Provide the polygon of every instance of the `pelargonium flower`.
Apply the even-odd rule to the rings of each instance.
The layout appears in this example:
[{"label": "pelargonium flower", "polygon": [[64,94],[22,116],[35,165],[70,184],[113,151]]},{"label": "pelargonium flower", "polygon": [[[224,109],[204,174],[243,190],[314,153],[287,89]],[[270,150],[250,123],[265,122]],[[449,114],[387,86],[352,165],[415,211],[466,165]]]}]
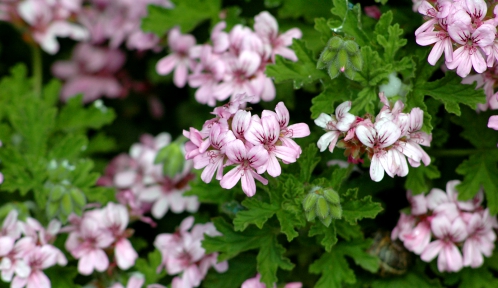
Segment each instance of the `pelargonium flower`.
[{"label": "pelargonium flower", "polygon": [[174,234],[164,233],[157,236],[154,242],[154,246],[161,252],[162,258],[161,264],[157,269],[161,269],[164,267],[169,275],[173,275],[182,274],[173,278],[172,287],[177,288],[184,288],[197,287],[205,277],[209,268],[213,267],[219,272],[225,272],[228,268],[228,264],[226,260],[217,264],[217,253],[206,254],[200,243],[204,239],[204,235],[217,236],[221,235],[216,229],[212,223],[200,224],[193,225],[195,219],[191,216],[183,220],[179,228]]},{"label": "pelargonium flower", "polygon": [[116,157],[109,165],[104,176],[99,179],[98,184],[106,186],[110,186],[118,188],[118,192],[117,197],[121,204],[125,205],[129,208],[130,217],[152,224],[152,220],[144,215],[150,211],[155,218],[161,218],[169,211],[176,213],[180,213],[184,211],[195,212],[199,208],[199,203],[196,196],[183,197],[183,193],[189,189],[188,182],[194,176],[190,171],[192,167],[192,161],[186,162],[183,166],[183,170],[171,177],[163,174],[163,164],[155,164],[154,162],[158,152],[164,147],[170,144],[171,140],[171,136],[167,133],[162,133],[155,137],[148,135],[143,135],[140,142],[131,146],[129,155],[123,154]]},{"label": "pelargonium flower", "polygon": [[496,218],[489,215],[489,211],[481,206],[483,196],[480,190],[475,197],[467,201],[460,201],[455,187],[461,182],[457,180],[447,182],[446,191],[434,187],[428,195],[420,194],[413,197],[409,191],[407,196],[411,204],[411,215],[402,213],[397,225],[393,230],[391,236],[393,240],[400,239],[405,247],[416,254],[420,255],[423,261],[429,262],[437,257],[438,271],[456,272],[465,267],[477,268],[483,264],[483,256],[490,257],[493,250],[496,234],[493,228]]},{"label": "pelargonium flower", "polygon": [[195,46],[195,39],[190,35],[181,35],[177,28],[171,29],[168,40],[169,46],[173,53],[162,59],[156,64],[156,69],[159,74],[168,74],[176,67],[174,78],[174,83],[179,87],[183,87],[187,79],[190,86],[198,89],[195,94],[196,100],[200,103],[215,106],[217,101],[223,101],[229,98],[232,103],[239,94],[244,93],[254,96],[250,103],[256,103],[260,101],[270,101],[274,99],[276,91],[272,79],[265,75],[266,64],[275,63],[275,55],[280,55],[293,61],[297,61],[297,56],[289,47],[292,43],[292,38],[300,38],[302,33],[299,29],[293,28],[282,34],[279,34],[278,24],[273,16],[266,11],[256,15],[254,23],[254,31],[249,28],[239,24],[234,26],[231,31],[225,33],[226,23],[222,22],[216,24],[212,31],[210,39],[212,43],[199,46]]},{"label": "pelargonium flower", "polygon": [[382,92],[378,95],[384,106],[375,118],[370,115],[360,118],[349,113],[351,102],[347,101],[339,105],[336,109],[335,116],[322,113],[314,122],[327,131],[318,141],[317,145],[322,153],[328,146],[331,153],[335,146],[346,149],[345,154],[348,158],[348,162],[355,164],[362,162],[361,156],[366,153],[371,161],[370,170],[371,179],[377,182],[383,180],[384,172],[391,176],[397,175],[402,177],[408,175],[408,163],[414,167],[418,167],[422,161],[425,165],[430,165],[430,157],[419,145],[429,146],[432,139],[431,135],[421,131],[423,124],[423,110],[414,107],[409,113],[403,113],[404,104],[399,100],[392,106]]},{"label": "pelargonium flower", "polygon": [[[270,176],[275,177],[281,175],[281,168],[278,158],[285,164],[294,163],[303,150],[291,139],[304,137],[310,134],[308,124],[301,123],[289,125],[289,113],[283,102],[279,102],[276,107],[276,111],[264,110],[261,118],[241,108],[255,97],[248,97],[244,94],[239,94],[228,104],[215,108],[213,112],[215,118],[206,121],[201,131],[193,128],[183,133],[189,140],[185,145],[186,159],[193,159],[195,169],[204,169],[200,179],[209,184],[216,172],[216,179],[220,181],[221,188],[231,189],[241,180],[243,190],[247,196],[252,197],[256,191],[255,179],[266,185],[268,181],[261,174],[267,171]],[[224,175],[223,168],[229,166],[236,166]]]}]

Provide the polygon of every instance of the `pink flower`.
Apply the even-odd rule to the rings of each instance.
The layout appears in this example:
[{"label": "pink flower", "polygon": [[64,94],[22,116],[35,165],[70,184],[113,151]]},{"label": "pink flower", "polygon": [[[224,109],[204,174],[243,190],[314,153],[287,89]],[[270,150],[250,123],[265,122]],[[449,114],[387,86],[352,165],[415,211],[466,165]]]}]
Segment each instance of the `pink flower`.
[{"label": "pink flower", "polygon": [[457,68],[457,74],[462,77],[466,77],[470,72],[471,68],[473,67],[477,73],[481,73],[485,71],[487,65],[479,48],[483,48],[492,44],[495,38],[496,31],[496,27],[489,24],[483,24],[472,32],[471,27],[463,22],[456,22],[448,28],[449,35],[453,40],[462,46],[453,52],[453,59],[451,62],[447,60],[446,65],[449,69],[453,69]]},{"label": "pink flower", "polygon": [[103,249],[108,248],[113,243],[114,239],[111,233],[103,228],[101,222],[97,219],[87,215],[81,220],[80,229],[71,233],[68,237],[65,244],[66,249],[71,253],[73,257],[79,260],[78,265],[78,271],[84,275],[90,275],[95,270],[102,272],[108,268],[109,260]]},{"label": "pink flower", "polygon": [[335,115],[329,115],[322,113],[320,115],[316,120],[315,118],[315,124],[320,127],[325,129],[325,131],[329,131],[321,136],[317,143],[317,145],[321,152],[325,151],[326,147],[328,146],[330,152],[332,152],[342,132],[347,132],[356,119],[356,117],[348,112],[351,108],[351,101],[346,101],[341,104],[337,107],[335,111]]},{"label": "pink flower", "polygon": [[252,121],[248,130],[244,134],[246,140],[255,145],[262,145],[268,152],[269,160],[258,168],[258,173],[262,173],[267,170],[271,176],[276,177],[281,174],[281,168],[279,163],[277,157],[281,159],[286,163],[291,163],[295,162],[300,152],[290,147],[277,145],[280,134],[280,126],[276,117],[276,113],[269,111],[270,112],[262,115],[266,115],[261,118],[260,123],[256,121]]},{"label": "pink flower", "polygon": [[399,139],[401,132],[400,128],[391,121],[384,118],[375,123],[373,127],[361,124],[356,127],[355,133],[359,140],[366,146],[372,149],[372,157],[370,169],[370,175],[372,179],[377,182],[382,180],[385,170],[391,177],[395,174],[402,163],[396,163],[395,155],[393,150],[385,150]]},{"label": "pink flower", "polygon": [[50,245],[45,245],[43,246],[38,246],[31,249],[29,253],[25,257],[25,262],[29,265],[30,269],[30,273],[27,277],[15,276],[11,283],[11,287],[16,288],[21,288],[26,286],[29,288],[51,288],[51,283],[49,279],[42,271],[43,270],[50,267],[55,265],[57,262],[57,255],[58,249]]},{"label": "pink flower", "polygon": [[425,196],[423,193],[413,196],[410,190],[408,190],[406,196],[407,194],[407,198],[411,205],[411,214],[413,215],[417,215],[426,214],[427,212],[427,199],[426,201]]},{"label": "pink flower", "polygon": [[479,267],[484,263],[483,255],[490,257],[494,249],[494,243],[496,239],[496,234],[493,229],[493,217],[489,216],[488,208],[481,213],[473,213],[468,223],[467,230],[469,236],[465,241],[463,248],[463,265],[475,268]]},{"label": "pink flower", "polygon": [[447,217],[436,217],[431,222],[431,230],[438,239],[430,243],[424,250],[421,255],[421,259],[424,261],[429,262],[437,256],[438,256],[438,270],[442,272],[446,271],[451,272],[455,272],[461,270],[463,266],[463,259],[461,254],[456,245],[456,243],[462,242],[468,235],[465,224],[460,217],[451,222]]},{"label": "pink flower", "polygon": [[221,188],[230,189],[234,187],[241,178],[242,180],[242,189],[247,196],[252,197],[256,191],[256,187],[254,179],[256,179],[266,185],[268,181],[264,178],[256,173],[254,169],[261,169],[260,167],[266,164],[269,158],[268,152],[262,146],[258,145],[253,147],[247,151],[241,140],[237,139],[227,144],[226,153],[230,163],[238,164],[235,167],[224,175],[220,182]]},{"label": "pink flower", "polygon": [[[199,286],[206,275],[209,268],[213,267],[219,272],[223,272],[227,270],[228,266],[226,261],[216,264],[217,253],[206,255],[201,243],[205,234],[211,236],[219,236],[220,234],[215,228],[212,223],[201,224],[197,224],[192,227],[195,218],[191,216],[182,221],[179,229],[173,234],[164,233],[157,236],[154,245],[162,254],[162,262],[158,269],[165,267],[169,275],[173,275],[181,273],[181,275],[173,279],[172,286],[176,288],[187,288]],[[192,228],[190,232],[188,230]]]},{"label": "pink flower", "polygon": [[195,45],[196,41],[192,35],[182,35],[179,28],[175,26],[168,34],[168,43],[173,53],[159,60],[156,66],[157,73],[161,75],[169,74],[175,68],[174,78],[174,82],[177,87],[181,88],[187,83],[188,70],[194,68],[195,64],[192,58],[190,50]]},{"label": "pink flower", "polygon": [[260,36],[264,43],[269,45],[272,49],[271,56],[272,63],[275,61],[275,55],[280,55],[284,57],[293,61],[298,61],[297,57],[294,51],[286,47],[292,45],[292,39],[295,38],[299,39],[302,35],[301,31],[297,28],[294,28],[282,34],[278,35],[278,24],[274,17],[266,11],[264,11],[254,17],[254,29],[256,33]]},{"label": "pink flower", "polygon": [[276,106],[275,110],[280,127],[279,141],[281,141],[284,146],[290,147],[297,151],[299,151],[298,154],[301,154],[301,147],[291,138],[300,138],[305,137],[310,135],[310,130],[308,125],[304,123],[299,123],[288,126],[290,117],[288,110],[283,102],[279,102]]},{"label": "pink flower", "polygon": [[55,76],[66,81],[61,92],[61,97],[64,101],[81,93],[83,94],[83,99],[85,103],[91,102],[103,96],[111,98],[119,97],[125,93],[124,87],[116,77],[116,73],[121,69],[125,61],[125,55],[121,51],[117,50],[96,47],[86,43],[79,43],[73,51],[72,59],[69,61],[56,61],[52,67],[52,71]]}]

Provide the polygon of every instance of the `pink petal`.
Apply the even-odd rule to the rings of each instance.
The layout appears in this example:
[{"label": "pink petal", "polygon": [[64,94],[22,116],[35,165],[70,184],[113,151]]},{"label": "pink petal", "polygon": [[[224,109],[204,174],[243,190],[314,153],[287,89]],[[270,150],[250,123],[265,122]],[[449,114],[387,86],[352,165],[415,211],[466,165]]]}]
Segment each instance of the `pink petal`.
[{"label": "pink petal", "polygon": [[157,64],[156,65],[156,70],[158,74],[163,75],[169,74],[175,67],[178,62],[178,58],[175,54],[171,54],[159,60]]}]

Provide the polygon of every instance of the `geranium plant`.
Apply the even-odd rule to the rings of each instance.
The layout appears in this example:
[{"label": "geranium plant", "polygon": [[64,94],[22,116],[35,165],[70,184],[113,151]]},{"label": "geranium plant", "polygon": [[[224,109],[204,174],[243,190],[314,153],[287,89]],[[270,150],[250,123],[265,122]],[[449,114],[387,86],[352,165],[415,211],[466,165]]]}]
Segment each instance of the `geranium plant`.
[{"label": "geranium plant", "polygon": [[489,0],[414,0],[410,1],[292,0],[238,1],[206,0],[3,0],[0,4],[0,287],[125,287],[129,288],[252,287],[498,287],[498,255],[495,251],[498,205],[498,97],[496,90],[498,75],[498,2]]}]

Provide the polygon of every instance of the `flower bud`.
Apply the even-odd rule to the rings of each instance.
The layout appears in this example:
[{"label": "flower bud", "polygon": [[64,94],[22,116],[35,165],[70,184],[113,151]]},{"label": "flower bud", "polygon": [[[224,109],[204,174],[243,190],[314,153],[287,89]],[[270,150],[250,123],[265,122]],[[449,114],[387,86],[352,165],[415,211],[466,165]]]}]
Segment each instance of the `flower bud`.
[{"label": "flower bud", "polygon": [[340,37],[336,36],[333,36],[328,42],[327,47],[328,48],[332,50],[336,50],[340,49],[344,42]]},{"label": "flower bud", "polygon": [[65,193],[62,197],[60,202],[61,212],[65,215],[69,215],[72,213],[73,209],[73,205],[72,201],[71,196],[69,193]]},{"label": "flower bud", "polygon": [[362,70],[363,61],[362,58],[361,53],[359,53],[354,55],[353,55],[349,57],[349,59],[352,65],[355,70],[360,71]]},{"label": "flower bud", "polygon": [[331,78],[332,79],[336,78],[340,73],[340,69],[334,64],[336,63],[331,63],[328,70],[328,73]]},{"label": "flower bud", "polygon": [[337,204],[339,205],[330,205],[330,217],[335,219],[339,219],[342,218],[342,209],[341,205]]},{"label": "flower bud", "polygon": [[307,212],[313,209],[317,201],[320,197],[318,194],[311,192],[313,193],[310,193],[304,198],[303,203],[303,207],[306,212]]},{"label": "flower bud", "polygon": [[349,57],[347,51],[345,50],[340,50],[337,55],[336,62],[335,60],[336,66],[337,66],[342,68],[347,66],[349,61]]},{"label": "flower bud", "polygon": [[315,209],[316,211],[316,215],[321,218],[324,219],[328,216],[330,212],[329,205],[324,197],[319,197],[316,203]]},{"label": "flower bud", "polygon": [[350,56],[352,56],[358,54],[360,50],[359,51],[359,47],[357,43],[351,40],[348,40],[344,42],[344,48]]},{"label": "flower bud", "polygon": [[324,189],[323,194],[324,197],[330,204],[335,205],[340,204],[340,198],[337,192],[334,190],[330,188],[326,188],[328,189]]},{"label": "flower bud", "polygon": [[305,212],[305,215],[308,222],[309,222],[313,221],[316,217],[316,214],[315,209],[312,209],[312,210]]},{"label": "flower bud", "polygon": [[320,64],[320,61],[325,63],[329,63],[335,59],[338,53],[338,52],[334,50],[324,49],[320,56],[319,61]]},{"label": "flower bud", "polygon": [[356,76],[356,71],[353,69],[351,65],[347,65],[343,70],[341,70],[348,79],[354,80],[355,74]]}]

